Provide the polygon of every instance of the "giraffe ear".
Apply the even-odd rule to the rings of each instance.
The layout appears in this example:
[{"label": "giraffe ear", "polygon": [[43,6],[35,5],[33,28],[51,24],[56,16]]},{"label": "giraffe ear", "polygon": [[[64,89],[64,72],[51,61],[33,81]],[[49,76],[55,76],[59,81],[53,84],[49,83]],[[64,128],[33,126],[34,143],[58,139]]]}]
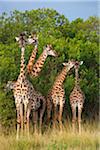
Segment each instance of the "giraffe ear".
[{"label": "giraffe ear", "polygon": [[19,41],[19,37],[15,37],[15,40],[18,41]]},{"label": "giraffe ear", "polygon": [[84,64],[83,63],[83,61],[80,61],[80,65]]},{"label": "giraffe ear", "polygon": [[63,64],[62,62],[63,66],[67,66],[67,63],[64,62]]}]

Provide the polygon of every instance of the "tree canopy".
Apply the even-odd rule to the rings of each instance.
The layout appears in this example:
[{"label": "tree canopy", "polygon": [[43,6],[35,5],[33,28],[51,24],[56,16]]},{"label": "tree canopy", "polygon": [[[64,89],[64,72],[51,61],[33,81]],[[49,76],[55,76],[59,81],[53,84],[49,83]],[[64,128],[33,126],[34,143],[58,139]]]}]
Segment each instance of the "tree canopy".
[{"label": "tree canopy", "polygon": [[[98,111],[98,105],[99,101],[98,94],[98,81],[99,73],[98,69],[99,59],[98,60],[99,54],[99,18],[92,16],[85,20],[78,18],[71,22],[63,15],[59,14],[56,10],[50,9],[39,9],[35,10],[21,12],[16,10],[12,12],[8,15],[4,12],[0,17],[0,119],[3,125],[11,126],[11,122],[15,124],[15,107],[14,100],[12,92],[7,93],[3,90],[8,80],[16,80],[19,74],[20,68],[20,50],[17,45],[15,41],[15,37],[19,35],[21,32],[26,31],[30,33],[34,31],[39,35],[39,45],[38,47],[39,51],[36,58],[41,54],[45,45],[49,43],[53,45],[54,49],[58,52],[58,57],[54,58],[48,57],[41,72],[39,77],[32,79],[28,77],[31,81],[36,89],[46,96],[54,81],[57,74],[62,68],[62,63],[67,61],[72,58],[84,62],[79,71],[80,77],[80,83],[81,87],[84,92],[86,97],[84,105],[84,112],[83,110],[84,117],[92,118]],[[74,70],[72,70],[66,79],[64,83],[64,87],[66,94],[65,94],[67,106],[68,111],[68,115],[70,114],[69,95],[74,85]],[[27,63],[32,51],[32,46],[27,46],[25,53],[26,65]]]}]

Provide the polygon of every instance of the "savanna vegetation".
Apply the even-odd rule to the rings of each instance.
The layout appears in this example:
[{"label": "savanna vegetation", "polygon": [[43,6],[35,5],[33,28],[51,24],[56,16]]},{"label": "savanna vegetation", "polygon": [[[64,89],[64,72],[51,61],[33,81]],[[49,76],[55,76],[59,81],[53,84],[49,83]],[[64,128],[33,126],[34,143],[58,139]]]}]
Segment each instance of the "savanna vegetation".
[{"label": "savanna vegetation", "polygon": [[38,134],[32,134],[30,135],[30,139],[25,138],[27,137],[19,138],[21,139],[17,141],[14,133],[12,135],[10,132],[9,136],[7,135],[0,135],[0,149],[3,150],[99,150],[99,136],[98,131],[95,125],[94,124],[90,125],[89,124],[85,124],[84,129],[81,134],[81,135],[75,133],[75,135],[72,131],[72,127],[71,129],[70,124],[67,124],[67,128],[65,127],[64,127],[62,132],[58,132],[60,131],[58,129],[52,130],[54,129],[49,129],[45,131],[42,135]]},{"label": "savanna vegetation", "polygon": [[[43,139],[40,142],[40,136],[36,137],[34,142],[34,135],[31,141],[26,141],[25,138],[20,148],[20,141],[16,148],[17,149],[32,149],[32,145],[37,145],[36,149],[45,149],[45,145],[48,150],[51,144],[51,149],[73,149],[74,143],[77,150],[77,145],[81,150],[81,146],[83,149],[86,141],[88,149],[88,141],[91,145],[90,149],[96,150],[96,144],[98,149],[98,141],[96,137],[97,131],[97,125],[92,131],[92,123],[97,123],[98,119],[99,105],[99,72],[98,68],[99,60],[99,18],[92,16],[85,20],[78,18],[71,22],[63,15],[59,14],[57,11],[50,9],[39,9],[35,10],[20,12],[16,10],[12,12],[8,15],[4,12],[0,17],[0,130],[7,134],[9,133],[8,131],[14,130],[16,123],[16,111],[14,102],[13,93],[4,91],[7,81],[12,80],[16,80],[19,74],[20,68],[20,50],[17,45],[14,38],[24,31],[27,31],[27,33],[36,32],[39,36],[39,42],[37,59],[43,50],[43,47],[48,43],[52,44],[54,48],[58,54],[58,58],[53,58],[49,57],[46,61],[41,73],[39,77],[31,79],[32,78],[28,77],[31,81],[36,89],[46,96],[48,92],[54,81],[57,74],[62,68],[62,63],[72,58],[84,62],[79,71],[80,77],[80,83],[81,87],[84,92],[86,97],[82,116],[84,126],[88,120],[91,125],[91,129],[88,124],[88,130],[84,130],[81,136],[77,136],[70,133],[70,128],[68,132],[64,128],[63,134],[55,131],[47,131],[41,139]],[[66,94],[66,105],[64,109],[64,115],[63,119],[67,118],[67,122],[71,120],[71,111],[69,101],[69,95],[74,85],[74,71],[72,70],[66,79],[64,83],[64,87]],[[9,140],[2,135],[0,137],[1,141],[0,146],[3,149],[9,149],[13,146],[11,141],[15,142],[14,141],[13,135],[10,135]],[[26,65],[27,63],[32,51],[32,46],[27,46],[25,53]],[[8,146],[3,148],[3,146],[8,142]],[[69,146],[69,139],[72,140]],[[48,132],[52,133],[49,136]],[[60,133],[61,135],[61,140],[60,137]],[[47,142],[45,141],[47,138]]]}]

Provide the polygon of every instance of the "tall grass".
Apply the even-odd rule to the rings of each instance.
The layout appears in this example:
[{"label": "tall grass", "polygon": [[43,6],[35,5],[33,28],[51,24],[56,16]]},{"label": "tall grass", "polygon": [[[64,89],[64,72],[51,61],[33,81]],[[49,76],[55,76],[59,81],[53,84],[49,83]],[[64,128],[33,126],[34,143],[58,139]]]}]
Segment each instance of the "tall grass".
[{"label": "tall grass", "polygon": [[1,133],[0,138],[0,150],[99,150],[99,138],[98,127],[94,125],[85,124],[82,130],[82,133],[80,134],[78,134],[77,130],[74,134],[72,131],[72,129],[70,125],[69,124],[65,126],[67,127],[63,127],[62,133],[58,128],[56,129],[49,129],[45,131],[44,132],[42,135],[38,134],[31,134],[29,139],[25,138],[27,137],[20,138],[17,142],[16,137],[14,134],[5,135]]}]

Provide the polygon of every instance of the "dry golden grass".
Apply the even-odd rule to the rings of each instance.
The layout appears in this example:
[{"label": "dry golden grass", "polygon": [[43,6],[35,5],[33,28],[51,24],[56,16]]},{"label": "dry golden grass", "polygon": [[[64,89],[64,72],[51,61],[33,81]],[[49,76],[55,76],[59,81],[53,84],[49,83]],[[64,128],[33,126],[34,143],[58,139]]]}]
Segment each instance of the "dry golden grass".
[{"label": "dry golden grass", "polygon": [[86,124],[85,124],[82,130],[82,132],[79,136],[78,132],[74,133],[73,134],[72,129],[70,125],[68,124],[66,128],[64,126],[62,132],[57,129],[49,129],[45,131],[42,135],[38,134],[33,134],[30,135],[30,139],[25,138],[27,137],[20,138],[17,142],[16,138],[17,137],[13,134],[6,135],[6,136],[2,134],[0,136],[0,150],[99,150],[99,134],[98,127],[95,125],[89,125],[88,123]]}]

